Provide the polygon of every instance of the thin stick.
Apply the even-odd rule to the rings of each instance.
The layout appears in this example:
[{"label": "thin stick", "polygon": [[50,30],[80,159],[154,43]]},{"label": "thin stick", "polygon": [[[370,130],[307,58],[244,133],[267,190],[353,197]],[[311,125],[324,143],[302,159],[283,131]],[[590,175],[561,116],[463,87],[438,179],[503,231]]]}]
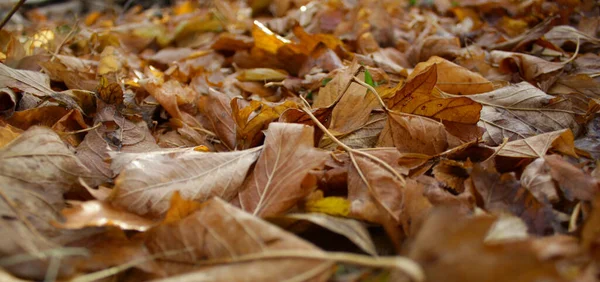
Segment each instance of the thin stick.
[{"label": "thin stick", "polygon": [[354,76],[353,79],[352,77],[353,82],[357,83],[366,88],[374,94],[385,111],[388,112],[390,111],[382,99],[378,94],[376,90],[370,85],[366,83],[361,81]]},{"label": "thin stick", "polygon": [[0,30],[7,24],[10,19],[25,2],[27,0],[19,0],[13,7],[9,13],[8,13],[0,24]]}]

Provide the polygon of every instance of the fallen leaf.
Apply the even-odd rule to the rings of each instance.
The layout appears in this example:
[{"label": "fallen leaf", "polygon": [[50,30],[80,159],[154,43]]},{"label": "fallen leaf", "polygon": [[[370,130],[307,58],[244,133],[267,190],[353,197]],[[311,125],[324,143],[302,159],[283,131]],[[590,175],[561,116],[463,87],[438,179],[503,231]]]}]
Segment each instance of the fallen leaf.
[{"label": "fallen leaf", "polygon": [[15,92],[8,88],[1,88],[0,91],[0,115],[1,115],[5,117],[10,117],[14,112],[17,104],[18,98],[17,94]]},{"label": "fallen leaf", "polygon": [[[239,280],[256,281],[272,281],[297,277],[309,278],[313,281],[325,281],[331,274],[332,262],[327,260],[302,258],[302,254],[321,253],[323,252],[311,244],[258,218],[244,212],[217,198],[207,201],[204,207],[178,222],[160,225],[148,231],[146,237],[145,244],[152,255],[172,251],[180,252],[161,259],[159,263],[163,265],[162,270],[171,275],[192,271],[202,266],[201,272],[196,274],[203,279],[208,279],[218,281],[235,281]],[[270,256],[282,251],[298,254],[296,256]],[[208,263],[212,261],[223,261],[212,265],[201,266],[202,263]],[[252,261],[243,259],[249,256],[253,257]],[[307,272],[312,274],[306,277]]]},{"label": "fallen leaf", "polygon": [[563,158],[557,155],[551,155],[543,157],[550,170],[550,174],[555,181],[556,181],[567,199],[571,200],[575,199],[587,201],[592,201],[594,197],[600,190],[600,182],[591,176],[586,174],[578,168],[564,160]]},{"label": "fallen leaf", "polygon": [[236,147],[236,136],[235,125],[232,114],[232,110],[229,103],[230,102],[226,95],[213,89],[209,89],[208,94],[200,97],[198,101],[198,108],[200,112],[206,116],[209,121],[211,126],[208,129],[213,131],[222,142],[227,149],[232,150]]},{"label": "fallen leaf", "polygon": [[322,167],[327,156],[327,152],[314,148],[313,142],[313,131],[312,127],[296,124],[270,123],[267,133],[264,148],[252,173],[245,182],[239,196],[242,209],[262,217],[276,215],[286,211],[311,192],[311,187],[303,187],[302,183],[307,177],[312,178],[309,171]]},{"label": "fallen leaf", "polygon": [[522,139],[535,135],[570,128],[574,135],[578,134],[580,128],[577,124],[569,101],[561,100],[549,95],[528,83],[523,82],[505,87],[486,93],[467,96],[483,105],[479,125],[486,129],[483,138],[486,143],[493,145],[501,144],[504,138],[511,140]]},{"label": "fallen leaf", "polygon": [[39,72],[13,69],[3,64],[0,64],[0,86],[15,88],[41,98],[51,98],[56,100],[68,107],[82,111],[78,103],[78,99],[71,90],[60,92],[56,92],[50,88],[50,80],[48,76]]},{"label": "fallen leaf", "polygon": [[550,173],[550,168],[546,163],[545,158],[538,158],[529,164],[523,171],[521,175],[520,181],[523,187],[530,191],[533,196],[540,202],[547,201],[554,203],[559,201],[558,189]]},{"label": "fallen leaf", "polygon": [[483,93],[494,90],[493,84],[482,76],[465,68],[437,56],[433,56],[426,61],[417,65],[407,80],[410,80],[419,74],[425,71],[429,66],[436,65],[437,79],[434,85],[442,91],[453,94],[464,95]]},{"label": "fallen leaf", "polygon": [[432,93],[438,80],[437,75],[437,64],[433,64],[426,68],[411,79],[407,81],[405,85],[389,99],[387,105],[389,109],[396,111],[433,118],[438,120],[451,121],[462,123],[473,124],[477,122],[479,118],[479,112],[481,109],[481,105],[466,98],[460,97],[449,98],[435,97]]},{"label": "fallen leaf", "polygon": [[536,158],[544,156],[551,149],[553,149],[569,156],[577,157],[575,150],[573,133],[568,129],[564,129],[537,135],[523,139],[512,141],[505,144],[497,151],[497,155],[518,158]]},{"label": "fallen leaf", "polygon": [[288,229],[300,221],[310,222],[330,231],[341,235],[347,238],[359,247],[366,253],[370,255],[377,256],[377,252],[374,244],[365,225],[358,221],[353,219],[336,217],[324,214],[314,213],[294,213],[270,218],[266,219],[284,229]]},{"label": "fallen leaf", "polygon": [[147,230],[156,224],[150,220],[112,206],[108,203],[99,201],[87,201],[62,210],[61,213],[65,220],[64,222],[58,222],[54,224],[58,227],[69,229],[80,229],[86,227],[92,227],[115,226],[123,230],[134,230],[142,232]]},{"label": "fallen leaf", "polygon": [[444,125],[431,119],[421,116],[402,113],[393,113],[389,113],[387,122],[379,138],[378,146],[395,146],[401,153],[418,153],[432,156],[443,152],[449,148],[449,144],[447,139],[448,135],[444,128]]},{"label": "fallen leaf", "polygon": [[268,128],[269,124],[279,118],[284,111],[288,109],[297,107],[296,103],[290,101],[286,101],[280,104],[271,106],[261,102],[253,100],[249,105],[241,109],[239,108],[238,103],[239,99],[235,98],[231,100],[232,115],[236,124],[236,129],[237,149],[246,149],[256,146],[261,143],[263,135],[261,131]]},{"label": "fallen leaf", "polygon": [[115,105],[99,105],[99,109],[94,120],[95,124],[100,126],[89,132],[81,143],[77,148],[77,156],[92,172],[100,183],[92,183],[97,185],[104,181],[110,181],[115,177],[118,172],[113,172],[110,168],[110,163],[106,160],[110,160],[109,152],[143,152],[158,148],[145,122],[141,121],[134,122],[127,119],[118,111]]},{"label": "fallen leaf", "polygon": [[462,218],[450,210],[439,209],[435,211],[427,220],[411,247],[409,257],[417,261],[423,266],[426,276],[433,281],[535,281],[539,280],[558,281],[564,281],[555,264],[552,260],[544,261],[537,256],[529,241],[519,241],[502,243],[486,244],[484,240],[494,222],[494,218],[488,217]]},{"label": "fallen leaf", "polygon": [[115,180],[115,189],[112,201],[115,205],[140,215],[148,215],[158,217],[165,214],[169,208],[169,203],[174,192],[178,191],[183,199],[202,202],[213,196],[220,196],[227,200],[231,200],[237,195],[248,170],[257,158],[261,147],[242,151],[215,153],[205,153],[187,150],[178,153],[160,152],[153,154],[143,153],[133,154],[129,156],[123,169]]},{"label": "fallen leaf", "polygon": [[493,212],[508,212],[520,217],[527,224],[529,232],[537,235],[551,234],[557,226],[557,222],[553,215],[551,206],[547,203],[538,201],[529,191],[522,187],[520,183],[512,173],[499,174],[493,167],[485,167],[479,164],[475,164],[471,173],[471,177],[474,188],[480,196],[483,202],[483,208]]}]

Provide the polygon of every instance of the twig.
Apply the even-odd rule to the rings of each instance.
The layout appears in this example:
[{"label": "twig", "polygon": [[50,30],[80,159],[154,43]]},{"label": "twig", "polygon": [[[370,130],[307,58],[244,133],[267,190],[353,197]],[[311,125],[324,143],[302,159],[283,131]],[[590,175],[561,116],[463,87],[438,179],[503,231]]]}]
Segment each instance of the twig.
[{"label": "twig", "polygon": [[25,2],[27,0],[19,0],[8,13],[0,24],[0,31],[4,26],[16,12]]}]

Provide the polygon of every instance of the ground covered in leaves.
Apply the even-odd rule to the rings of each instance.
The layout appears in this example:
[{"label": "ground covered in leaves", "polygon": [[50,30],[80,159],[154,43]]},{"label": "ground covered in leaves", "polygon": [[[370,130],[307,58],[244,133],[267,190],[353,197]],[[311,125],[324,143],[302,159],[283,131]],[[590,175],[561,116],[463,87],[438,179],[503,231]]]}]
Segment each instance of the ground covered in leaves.
[{"label": "ground covered in leaves", "polygon": [[384,1],[354,0],[220,1],[178,1],[167,7],[115,6],[91,7],[73,21],[61,2],[58,9],[24,7],[0,32],[0,274],[0,280],[144,281],[596,281],[600,276],[600,130],[600,22],[598,2],[589,0],[533,1],[487,0]]}]

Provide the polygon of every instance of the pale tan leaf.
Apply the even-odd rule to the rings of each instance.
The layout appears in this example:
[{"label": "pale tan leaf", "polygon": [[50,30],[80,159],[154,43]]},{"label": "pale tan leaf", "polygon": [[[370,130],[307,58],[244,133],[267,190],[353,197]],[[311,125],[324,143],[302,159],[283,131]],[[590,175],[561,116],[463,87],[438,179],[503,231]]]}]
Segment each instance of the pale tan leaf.
[{"label": "pale tan leaf", "polygon": [[313,143],[313,127],[298,124],[270,123],[266,136],[264,148],[252,173],[245,182],[243,189],[240,193],[240,202],[243,209],[256,215],[263,216],[276,215],[287,210],[295,205],[298,200],[308,195],[313,187],[303,187],[302,183],[305,178],[310,177],[309,172],[313,169],[317,169],[322,167],[327,157],[327,152],[314,148]]},{"label": "pale tan leaf", "polygon": [[[148,231],[145,243],[151,254],[158,254],[171,251],[186,251],[179,254],[169,256],[159,261],[166,273],[170,275],[186,272],[202,267],[200,273],[192,280],[199,281],[205,280],[214,281],[281,281],[287,279],[295,278],[301,281],[325,281],[331,273],[332,262],[320,259],[310,259],[299,257],[280,257],[276,259],[268,259],[268,253],[282,251],[296,251],[300,254],[305,253],[323,253],[317,247],[271,224],[238,209],[217,198],[207,201],[204,207],[180,221],[168,224],[163,224]],[[256,259],[235,262],[237,257],[252,256]],[[219,263],[202,266],[193,264],[200,264],[205,261],[224,261]],[[233,263],[227,264],[228,259]]]},{"label": "pale tan leaf", "polygon": [[375,256],[377,256],[377,251],[373,242],[365,225],[358,221],[353,219],[330,216],[331,215],[316,213],[294,213],[266,219],[285,229],[287,228],[285,227],[298,221],[307,221],[322,227],[333,232],[341,235],[347,238],[368,254]]},{"label": "pale tan leaf", "polygon": [[481,114],[479,125],[486,129],[483,138],[488,144],[497,145],[502,143],[503,137],[511,140],[522,139],[535,135],[570,128],[576,136],[579,131],[580,127],[575,120],[575,114],[572,110],[571,103],[567,100],[558,100],[553,96],[548,95],[539,89],[528,83],[524,82],[508,86],[486,93],[467,96],[484,105]]},{"label": "pale tan leaf", "polygon": [[155,216],[163,215],[168,210],[171,197],[174,192],[178,191],[183,199],[189,200],[204,201],[213,196],[218,196],[230,201],[236,196],[249,168],[255,161],[261,149],[260,147],[242,151],[215,153],[205,153],[188,150],[173,154],[168,152],[160,152],[148,154],[140,153],[129,157],[131,161],[121,172],[115,181],[115,192],[112,202],[118,206],[141,215],[148,214]]},{"label": "pale tan leaf", "polygon": [[502,156],[522,158],[537,158],[545,155],[552,148],[559,149],[565,149],[561,151],[575,157],[577,157],[574,146],[574,138],[571,130],[567,129],[560,130],[537,135],[523,139],[511,141],[501,147],[497,154]]},{"label": "pale tan leaf", "polygon": [[78,177],[90,178],[90,172],[65,145],[57,134],[48,128],[40,127],[33,127],[20,135],[10,143],[0,149],[0,181],[8,191],[17,191],[23,189],[40,194],[40,198],[52,204],[62,202],[62,194],[72,188],[79,186]]}]

